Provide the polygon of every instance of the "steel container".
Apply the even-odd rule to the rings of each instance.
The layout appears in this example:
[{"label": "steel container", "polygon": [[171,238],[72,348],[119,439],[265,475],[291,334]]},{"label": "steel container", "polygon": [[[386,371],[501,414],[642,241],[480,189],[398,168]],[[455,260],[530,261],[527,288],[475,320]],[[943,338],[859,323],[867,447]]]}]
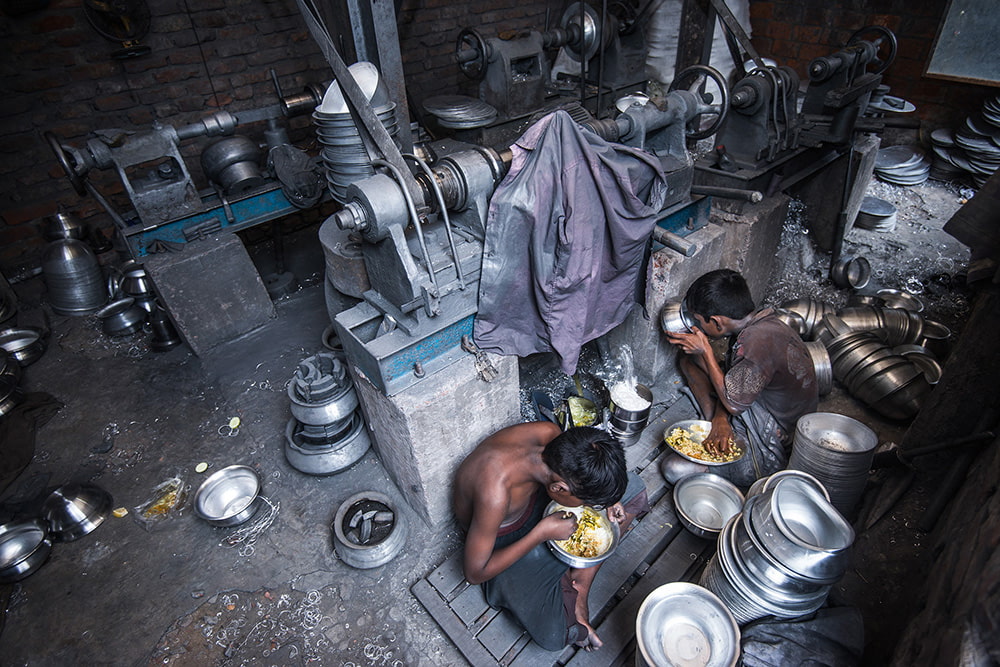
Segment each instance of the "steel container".
[{"label": "steel container", "polygon": [[[408,529],[406,518],[397,511],[393,502],[386,495],[373,491],[365,491],[350,496],[339,507],[332,523],[333,543],[338,557],[349,566],[361,569],[369,569],[381,566],[391,561],[405,546]],[[384,521],[378,521],[380,513],[388,519]]]},{"label": "steel container", "polygon": [[213,525],[226,527],[240,524],[250,519],[257,511],[262,501],[260,497],[261,484],[259,476],[254,469],[244,465],[232,465],[217,471],[204,481],[195,494],[193,504],[196,515]]},{"label": "steel container", "polygon": [[656,588],[643,600],[636,617],[636,642],[645,664],[653,666],[691,664],[692,655],[697,657],[697,664],[703,667],[734,667],[740,655],[740,633],[736,618],[720,598],[705,587],[686,582],[672,582]]},{"label": "steel container", "polygon": [[697,536],[708,539],[715,539],[728,520],[740,512],[744,501],[744,496],[736,486],[724,478],[711,473],[697,473],[685,477],[675,484],[673,491],[674,504],[683,525]]},{"label": "steel container", "polygon": [[51,552],[51,542],[46,524],[40,519],[27,519],[0,524],[0,583],[11,583],[26,578],[44,564]]},{"label": "steel container", "polygon": [[86,243],[74,238],[63,238],[50,242],[43,253],[41,264],[44,278],[47,288],[49,302],[54,312],[63,315],[84,315],[92,313],[101,307],[107,300],[105,280],[96,256]]}]

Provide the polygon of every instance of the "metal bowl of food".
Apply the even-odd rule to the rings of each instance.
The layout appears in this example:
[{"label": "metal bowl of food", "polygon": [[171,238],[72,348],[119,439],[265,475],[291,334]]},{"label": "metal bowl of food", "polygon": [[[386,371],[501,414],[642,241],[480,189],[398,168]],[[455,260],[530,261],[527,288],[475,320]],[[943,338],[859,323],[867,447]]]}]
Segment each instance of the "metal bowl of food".
[{"label": "metal bowl of food", "polygon": [[709,466],[716,466],[729,464],[742,458],[746,448],[739,442],[735,443],[735,448],[729,455],[721,456],[710,453],[701,444],[711,431],[711,421],[691,419],[675,423],[664,432],[664,440],[671,449],[687,460]]},{"label": "metal bowl of food", "polygon": [[221,526],[232,526],[245,522],[255,514],[261,503],[260,490],[261,485],[259,476],[252,468],[242,465],[232,465],[219,470],[203,482],[194,496],[194,510],[199,517],[214,525]]},{"label": "metal bowl of food", "polygon": [[38,518],[28,520],[17,520],[0,525],[0,583],[11,583],[25,578],[38,569],[47,559],[51,551],[51,543],[45,523]]},{"label": "metal bowl of food", "polygon": [[587,506],[567,507],[552,501],[546,509],[546,515],[556,512],[570,512],[577,517],[578,525],[577,530],[568,540],[550,540],[546,543],[557,558],[574,568],[586,568],[594,566],[602,562],[612,555],[620,541],[620,527],[618,523],[610,520],[606,511],[598,511]]},{"label": "metal bowl of food", "polygon": [[741,511],[745,497],[736,486],[720,476],[710,473],[696,473],[683,478],[674,486],[673,497],[678,516],[685,527],[697,536],[708,539],[714,539],[729,519]]},{"label": "metal bowl of food", "polygon": [[646,665],[701,665],[705,667],[731,667],[737,664],[740,653],[740,631],[734,616],[723,601],[707,588],[689,582],[672,582],[654,589],[641,604],[636,618],[636,642]]}]

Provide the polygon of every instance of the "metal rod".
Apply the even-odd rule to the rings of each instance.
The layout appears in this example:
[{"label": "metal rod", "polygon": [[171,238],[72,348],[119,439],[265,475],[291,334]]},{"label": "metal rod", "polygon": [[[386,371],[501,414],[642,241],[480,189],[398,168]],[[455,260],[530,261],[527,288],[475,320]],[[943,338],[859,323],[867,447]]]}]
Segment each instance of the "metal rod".
[{"label": "metal rod", "polygon": [[663,228],[655,225],[652,232],[653,239],[667,247],[678,252],[687,257],[690,257],[697,253],[698,248],[697,244]]},{"label": "metal rod", "polygon": [[461,289],[465,289],[465,282],[462,274],[456,246],[454,240],[451,228],[450,218],[444,200],[443,195],[435,177],[426,162],[414,154],[404,153],[402,158],[412,160],[425,175],[434,194],[444,223],[446,235],[452,255],[453,260],[456,270],[456,276]]},{"label": "metal rod", "polygon": [[760,191],[754,190],[747,190],[736,188],[702,185],[692,185],[690,190],[692,194],[712,196],[717,196],[731,199],[744,200],[753,203],[758,203],[763,200],[763,195]]}]

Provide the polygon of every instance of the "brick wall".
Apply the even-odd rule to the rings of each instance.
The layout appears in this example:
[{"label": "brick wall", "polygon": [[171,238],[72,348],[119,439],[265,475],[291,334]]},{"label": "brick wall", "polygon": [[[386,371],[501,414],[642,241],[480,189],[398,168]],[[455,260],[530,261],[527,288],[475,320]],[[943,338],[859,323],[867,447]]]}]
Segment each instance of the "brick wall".
[{"label": "brick wall", "polygon": [[[37,263],[43,240],[39,232],[45,218],[61,205],[103,230],[111,230],[111,220],[90,196],[80,197],[73,191],[42,136],[50,130],[64,143],[82,147],[95,129],[148,130],[155,121],[179,126],[193,122],[220,108],[235,112],[276,102],[268,70],[274,67],[284,92],[299,92],[308,83],[326,82],[333,77],[299,14],[294,0],[147,0],[152,14],[150,34],[142,41],[153,49],[147,57],[118,61],[108,55],[118,46],[95,33],[83,15],[82,0],[51,0],[43,10],[0,19],[0,44],[7,55],[0,67],[0,268],[10,277]],[[856,28],[871,24],[890,26],[899,38],[899,55],[885,77],[893,92],[913,102],[931,129],[962,118],[995,89],[924,78],[921,74],[946,0],[751,0],[754,42],[762,54],[794,67],[802,77],[811,58],[838,50]],[[461,74],[454,60],[455,41],[462,28],[475,27],[486,40],[506,30],[539,29],[557,24],[569,0],[455,2],[451,0],[402,0],[397,3],[399,32],[410,103],[417,108],[428,96],[453,93],[475,94],[476,85]],[[93,169],[88,179],[122,209],[129,207],[115,173]],[[207,185],[199,172],[197,156],[205,142],[193,138],[181,146],[199,188]],[[311,140],[308,116],[291,120],[291,141],[306,148]],[[346,25],[330,27],[336,42],[351,49]],[[236,132],[259,138],[259,130],[240,127]]]},{"label": "brick wall", "polygon": [[[328,80],[333,77],[307,30],[293,0],[149,0],[152,27],[142,43],[152,48],[148,56],[124,60],[112,60],[110,53],[121,46],[98,35],[84,16],[81,0],[52,0],[44,10],[0,19],[0,43],[8,56],[3,58],[0,109],[0,266],[9,277],[36,263],[44,241],[39,232],[46,217],[62,205],[96,227],[109,231],[112,221],[90,196],[79,197],[63,174],[42,133],[50,130],[65,144],[82,147],[96,129],[147,130],[157,121],[178,127],[196,121],[221,108],[233,112],[274,104],[277,99],[268,69],[274,69],[284,92],[300,92],[307,83]],[[88,179],[124,211],[129,207],[114,172],[94,169]],[[180,145],[199,187],[207,187],[198,167],[199,140],[193,138]],[[308,117],[291,121],[291,140],[307,139]],[[260,139],[262,127],[240,127],[236,132]]]},{"label": "brick wall", "polygon": [[993,88],[929,78],[923,75],[947,1],[941,0],[750,0],[750,8],[753,31],[752,43],[762,56],[773,58],[783,65],[790,65],[806,82],[809,62],[816,57],[828,55],[844,47],[856,30],[873,24],[889,28],[897,36],[898,46],[895,61],[883,74],[883,83],[891,87],[890,94],[912,101],[923,124],[922,136],[939,127],[950,127],[979,109],[984,99],[999,92]]}]

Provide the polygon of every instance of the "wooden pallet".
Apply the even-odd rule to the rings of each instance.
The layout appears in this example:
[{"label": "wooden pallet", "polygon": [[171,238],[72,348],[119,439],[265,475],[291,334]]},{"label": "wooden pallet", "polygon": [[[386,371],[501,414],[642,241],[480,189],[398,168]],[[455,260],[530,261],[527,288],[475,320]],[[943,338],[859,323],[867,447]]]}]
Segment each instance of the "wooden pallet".
[{"label": "wooden pallet", "polygon": [[561,651],[546,651],[533,642],[528,635],[507,613],[489,607],[479,586],[466,582],[462,572],[462,549],[458,550],[427,576],[414,584],[411,591],[470,663],[476,667],[486,667],[496,665],[534,667],[542,665],[612,665],[634,651],[634,629],[638,608],[650,591],[667,582],[696,579],[713,544],[697,537],[682,528],[677,519],[672,498],[655,464],[660,453],[655,444],[646,451],[633,451],[629,463],[639,468],[652,504],[651,512],[631,526],[614,555],[603,564],[590,592],[591,621],[605,645],[598,651],[586,652],[571,646]]}]

